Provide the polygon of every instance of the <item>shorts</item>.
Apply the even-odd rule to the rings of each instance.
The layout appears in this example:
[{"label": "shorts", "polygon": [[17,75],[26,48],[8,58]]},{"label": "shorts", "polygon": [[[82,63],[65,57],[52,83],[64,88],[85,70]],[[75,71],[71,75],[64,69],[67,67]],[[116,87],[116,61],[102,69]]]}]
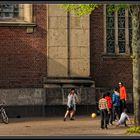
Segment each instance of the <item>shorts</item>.
[{"label": "shorts", "polygon": [[67,106],[67,110],[70,111],[74,110],[72,106],[71,107]]},{"label": "shorts", "polygon": [[73,109],[75,112],[76,110],[76,104],[74,104]]}]

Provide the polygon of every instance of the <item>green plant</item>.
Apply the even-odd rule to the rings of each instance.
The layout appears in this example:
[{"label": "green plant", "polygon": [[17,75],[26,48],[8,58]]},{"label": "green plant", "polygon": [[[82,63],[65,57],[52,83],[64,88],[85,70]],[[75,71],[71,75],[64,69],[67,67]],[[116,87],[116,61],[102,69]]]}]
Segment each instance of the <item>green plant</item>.
[{"label": "green plant", "polygon": [[136,126],[138,127],[131,127],[127,129],[127,133],[140,133],[140,126]]}]

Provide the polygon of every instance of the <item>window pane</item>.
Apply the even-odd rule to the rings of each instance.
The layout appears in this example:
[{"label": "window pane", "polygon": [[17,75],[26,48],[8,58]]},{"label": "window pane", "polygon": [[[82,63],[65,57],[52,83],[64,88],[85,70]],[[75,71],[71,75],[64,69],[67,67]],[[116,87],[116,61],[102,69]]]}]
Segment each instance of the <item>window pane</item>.
[{"label": "window pane", "polygon": [[115,53],[115,42],[113,41],[107,41],[107,52],[110,53]]},{"label": "window pane", "polygon": [[123,11],[118,12],[118,41],[119,49],[119,53],[125,53],[125,10],[121,10]]},{"label": "window pane", "polygon": [[125,17],[125,9],[120,10],[122,11],[118,11],[118,16],[121,17]]},{"label": "window pane", "polygon": [[17,4],[0,4],[0,19],[10,18],[14,18],[19,16],[19,5]]},{"label": "window pane", "polygon": [[125,53],[125,41],[119,41],[119,45],[118,43],[119,47],[119,53]]},{"label": "window pane", "polygon": [[125,42],[125,29],[118,29],[118,40],[124,40]]},{"label": "window pane", "polygon": [[107,28],[114,28],[114,17],[107,17]]},{"label": "window pane", "polygon": [[118,28],[125,28],[125,17],[118,17]]},{"label": "window pane", "polygon": [[107,29],[107,41],[114,41],[115,39],[115,30],[113,29]]},{"label": "window pane", "polygon": [[107,48],[107,53],[115,53],[115,15],[116,14],[112,13],[111,14],[107,12],[106,21],[106,28],[107,34],[106,38]]},{"label": "window pane", "polygon": [[[111,9],[111,12],[108,11],[110,11],[110,7],[111,5],[107,5],[106,8],[106,13],[108,17],[111,16],[113,17],[114,15],[114,11],[113,13]],[[113,7],[114,9],[114,5],[112,5],[112,9]]]}]

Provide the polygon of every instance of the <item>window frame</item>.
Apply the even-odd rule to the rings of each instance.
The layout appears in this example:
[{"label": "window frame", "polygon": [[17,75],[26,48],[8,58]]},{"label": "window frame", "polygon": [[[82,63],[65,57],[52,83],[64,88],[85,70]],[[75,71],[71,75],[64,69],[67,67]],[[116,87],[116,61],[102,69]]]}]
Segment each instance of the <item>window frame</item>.
[{"label": "window frame", "polygon": [[27,27],[26,30],[27,33],[33,33],[34,29],[35,25],[36,26],[33,16],[33,4],[19,4],[19,5],[21,9],[19,11],[19,16],[23,18],[20,20],[18,20],[18,19],[14,21],[10,20],[6,19],[8,20],[0,20],[0,28],[9,27]]},{"label": "window frame", "polygon": [[20,26],[24,25],[22,26],[27,25],[34,25],[33,17],[33,13],[32,8],[33,7],[32,4],[19,4],[19,10],[20,8],[19,13],[19,17],[22,17],[18,19],[17,17],[17,19],[13,18],[13,20],[8,18],[6,19],[0,19],[0,26],[9,26],[7,25],[11,26],[15,26],[13,25],[17,26],[20,25]]},{"label": "window frame", "polygon": [[129,39],[129,19],[128,10],[125,10],[125,53],[119,53],[119,47],[118,42],[119,44],[118,39],[118,14],[116,11],[115,14],[115,18],[114,16],[115,20],[115,53],[111,53],[107,52],[107,38],[106,40],[107,35],[107,31],[106,18],[107,14],[106,16],[106,4],[104,4],[103,7],[104,24],[104,55],[110,55],[129,56],[130,54]]},{"label": "window frame", "polygon": [[[20,7],[19,4],[8,4],[11,5],[18,5],[18,11],[15,11],[18,13],[18,17],[11,17],[9,16],[10,17],[4,16],[0,16],[0,21],[10,21],[8,20],[13,21],[14,21],[18,18],[19,18],[19,11]],[[7,8],[6,10],[2,5],[3,5],[5,4],[0,4],[0,8],[3,10],[0,11],[0,15],[1,13],[2,15],[7,13],[11,13],[14,14],[15,12],[14,10],[13,12],[14,8],[13,10],[14,6],[13,8],[12,6],[12,11],[8,11],[10,10],[9,8],[7,12]],[[2,7],[1,8],[1,6],[2,6]]]}]

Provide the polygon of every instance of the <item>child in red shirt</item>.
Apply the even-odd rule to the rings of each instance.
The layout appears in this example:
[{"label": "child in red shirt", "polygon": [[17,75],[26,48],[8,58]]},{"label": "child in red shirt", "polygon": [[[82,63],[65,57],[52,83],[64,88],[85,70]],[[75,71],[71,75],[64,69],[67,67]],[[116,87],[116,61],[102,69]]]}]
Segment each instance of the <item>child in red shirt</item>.
[{"label": "child in red shirt", "polygon": [[112,120],[113,122],[113,118],[112,107],[113,109],[112,99],[110,95],[110,92],[107,92],[105,99],[107,100],[109,111],[107,124],[108,123],[109,125],[109,121],[111,125],[113,125]]}]

